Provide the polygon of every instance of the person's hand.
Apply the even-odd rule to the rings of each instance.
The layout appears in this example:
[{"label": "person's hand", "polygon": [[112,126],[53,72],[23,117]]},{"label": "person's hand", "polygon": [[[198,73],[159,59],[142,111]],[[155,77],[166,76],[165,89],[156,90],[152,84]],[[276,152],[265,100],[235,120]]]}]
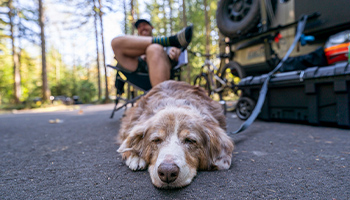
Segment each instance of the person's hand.
[{"label": "person's hand", "polygon": [[181,53],[181,50],[180,49],[175,47],[171,47],[168,54],[170,59],[175,60],[173,61],[178,61],[178,59]]},{"label": "person's hand", "polygon": [[140,56],[142,60],[143,59],[144,61],[148,61],[146,59],[146,55],[145,54]]}]

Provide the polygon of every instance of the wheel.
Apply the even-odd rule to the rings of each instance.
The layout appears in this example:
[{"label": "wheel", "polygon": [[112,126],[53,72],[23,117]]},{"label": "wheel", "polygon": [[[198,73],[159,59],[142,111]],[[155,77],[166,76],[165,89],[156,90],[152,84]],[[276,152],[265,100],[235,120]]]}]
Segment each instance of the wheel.
[{"label": "wheel", "polygon": [[233,38],[245,34],[258,24],[260,18],[259,5],[259,0],[220,0],[217,10],[216,15],[217,21],[217,25],[222,34],[228,37]]},{"label": "wheel", "polygon": [[247,97],[242,97],[238,100],[236,108],[236,113],[239,119],[244,120],[248,119],[250,115],[251,115],[253,111],[255,106],[255,102],[251,99]]},{"label": "wheel", "polygon": [[232,75],[239,78],[240,79],[244,78],[246,77],[246,73],[245,71],[240,64],[234,61],[230,61],[230,62],[226,64],[223,68],[224,70],[228,68],[231,70]]},{"label": "wheel", "polygon": [[[237,86],[240,81],[240,79],[245,77],[245,73],[241,66],[236,62],[232,61],[231,61],[223,67],[220,73],[220,78],[226,82],[226,85],[220,93],[219,91],[220,100],[224,100],[226,103],[226,111],[230,111],[229,112],[234,110],[236,106],[236,102],[239,96],[237,92],[238,90],[236,86]],[[218,84],[220,84],[219,81]]]},{"label": "wheel", "polygon": [[[220,100],[224,100],[226,105],[226,111],[233,111],[235,108],[237,99],[238,99],[237,89],[236,87],[243,76],[245,76],[242,69],[239,65],[238,63],[232,61],[225,65],[222,69],[220,73],[220,78],[226,82],[226,85],[219,93]],[[222,86],[218,81],[217,83],[220,87]]]},{"label": "wheel", "polygon": [[201,87],[206,91],[208,96],[212,95],[211,94],[211,91],[209,82],[207,74],[203,73],[201,74],[196,76],[194,81],[194,85],[196,86],[200,86]]}]

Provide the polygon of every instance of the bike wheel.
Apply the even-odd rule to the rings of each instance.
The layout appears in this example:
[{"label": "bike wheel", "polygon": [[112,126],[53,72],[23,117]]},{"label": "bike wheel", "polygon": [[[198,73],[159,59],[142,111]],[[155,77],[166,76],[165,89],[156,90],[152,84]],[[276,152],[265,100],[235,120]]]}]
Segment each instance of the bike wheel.
[{"label": "bike wheel", "polygon": [[194,80],[194,85],[197,86],[202,87],[206,92],[209,97],[211,95],[211,91],[209,82],[208,77],[206,74],[202,73],[202,74],[196,76]]},{"label": "bike wheel", "polygon": [[253,111],[255,106],[255,102],[250,98],[246,97],[241,97],[237,103],[236,109],[236,113],[239,119],[245,120],[249,118]]},{"label": "bike wheel", "polygon": [[235,109],[237,100],[238,100],[239,96],[237,93],[237,86],[240,81],[240,79],[244,77],[245,75],[244,71],[242,69],[237,62],[230,62],[224,66],[221,72],[220,78],[226,82],[226,86],[223,89],[219,94],[220,96],[220,100],[224,100],[226,104],[226,111],[232,111]]}]

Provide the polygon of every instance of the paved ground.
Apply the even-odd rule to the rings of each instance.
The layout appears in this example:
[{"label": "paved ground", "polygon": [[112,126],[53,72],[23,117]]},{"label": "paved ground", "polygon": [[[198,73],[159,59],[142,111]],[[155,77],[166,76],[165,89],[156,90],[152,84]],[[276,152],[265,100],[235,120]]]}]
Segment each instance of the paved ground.
[{"label": "paved ground", "polygon": [[[227,171],[199,172],[191,185],[182,189],[172,190],[159,190],[153,186],[147,171],[133,172],[127,168],[116,151],[118,146],[114,144],[114,139],[120,124],[121,111],[117,113],[114,119],[108,119],[113,104],[106,105],[90,106],[84,105],[81,110],[46,112],[48,113],[28,113],[6,114],[0,115],[0,199],[340,199],[350,199],[350,130],[326,127],[270,122],[257,121],[247,130],[239,135],[231,136],[236,144],[231,168]],[[229,113],[227,117],[230,131],[236,130],[242,122]]]}]

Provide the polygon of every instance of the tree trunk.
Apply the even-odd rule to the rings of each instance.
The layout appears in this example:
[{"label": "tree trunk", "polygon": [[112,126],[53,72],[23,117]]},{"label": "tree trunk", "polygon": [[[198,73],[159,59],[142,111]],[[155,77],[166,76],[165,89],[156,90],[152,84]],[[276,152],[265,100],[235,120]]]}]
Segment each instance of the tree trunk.
[{"label": "tree trunk", "polygon": [[[182,2],[183,14],[182,12],[183,16],[183,26],[186,27],[187,25],[186,7],[186,1],[184,0]],[[190,62],[188,62],[187,67],[187,82],[190,83],[191,83],[191,66]]]},{"label": "tree trunk", "polygon": [[124,20],[124,34],[127,35],[128,30],[127,15],[126,0],[124,0],[123,6],[124,8],[124,17],[125,15]]},{"label": "tree trunk", "polygon": [[186,2],[185,4],[186,0],[183,0],[182,4],[183,8],[183,14],[182,12],[183,16],[183,23],[184,27],[187,26],[187,22],[186,9]]},{"label": "tree trunk", "polygon": [[14,24],[13,19],[14,17],[13,2],[14,1],[10,0],[8,2],[9,11],[8,14],[10,22],[10,28],[12,52],[13,65],[14,79],[14,100],[15,104],[20,104],[21,88],[20,82],[21,82],[19,66],[19,59],[18,55],[16,51],[15,43],[14,30]]},{"label": "tree trunk", "polygon": [[168,34],[167,31],[167,26],[168,22],[166,14],[167,14],[166,11],[166,0],[163,0],[163,21],[162,19],[163,23],[164,31],[163,35],[166,36]]},{"label": "tree trunk", "polygon": [[134,0],[134,5],[136,5],[134,8],[136,16],[136,19],[140,19],[139,5],[139,1],[138,0]]},{"label": "tree trunk", "polygon": [[49,100],[50,95],[50,91],[48,85],[47,75],[46,58],[45,42],[45,38],[44,27],[45,29],[44,20],[44,14],[42,0],[39,0],[39,23],[41,31],[40,36],[41,36],[41,40],[42,58],[42,86],[43,100],[44,102]]},{"label": "tree trunk", "polygon": [[207,1],[209,0],[204,0],[205,17],[206,33],[206,53],[209,54],[210,52],[210,23],[209,16],[208,5]]},{"label": "tree trunk", "polygon": [[134,8],[134,1],[132,0],[130,0],[131,12],[131,25],[132,23],[131,35],[134,35],[135,28],[133,24],[134,24],[134,11],[135,13]]},{"label": "tree trunk", "polygon": [[96,49],[97,68],[98,84],[98,99],[100,102],[101,98],[101,81],[100,76],[101,78],[100,71],[100,66],[99,55],[98,38],[97,19],[98,20],[97,12],[97,8],[95,4],[95,0],[93,0],[94,8],[93,8],[95,13],[94,16],[94,23],[95,33]]},{"label": "tree trunk", "polygon": [[103,56],[103,61],[105,76],[105,101],[106,103],[110,102],[109,96],[108,85],[107,71],[106,67],[105,56],[104,39],[103,34],[104,33],[103,30],[103,22],[102,15],[103,15],[102,11],[102,7],[101,0],[99,0],[99,9],[100,23],[101,29],[100,31],[102,44]]},{"label": "tree trunk", "polygon": [[[130,21],[132,25],[131,26],[131,35],[134,35],[135,29],[134,22],[135,24],[134,16],[135,12],[134,5],[134,0],[130,0],[130,17],[131,15]],[[131,85],[129,84],[127,84],[127,99],[130,99],[131,97]]]},{"label": "tree trunk", "polygon": [[[22,19],[23,18],[19,17],[19,27],[18,44],[18,75],[17,73],[18,78],[19,94],[19,99],[22,95],[22,86],[21,88],[22,82],[21,68],[22,60],[22,42],[22,33],[21,29]],[[19,12],[17,9],[16,15],[19,16]],[[19,4],[19,0],[17,0],[17,4]]]},{"label": "tree trunk", "polygon": [[173,4],[173,0],[169,0],[169,7],[170,11],[169,12],[169,17],[170,29],[170,33],[172,36],[173,32],[173,18],[172,20],[173,12],[173,8],[172,10]]}]

